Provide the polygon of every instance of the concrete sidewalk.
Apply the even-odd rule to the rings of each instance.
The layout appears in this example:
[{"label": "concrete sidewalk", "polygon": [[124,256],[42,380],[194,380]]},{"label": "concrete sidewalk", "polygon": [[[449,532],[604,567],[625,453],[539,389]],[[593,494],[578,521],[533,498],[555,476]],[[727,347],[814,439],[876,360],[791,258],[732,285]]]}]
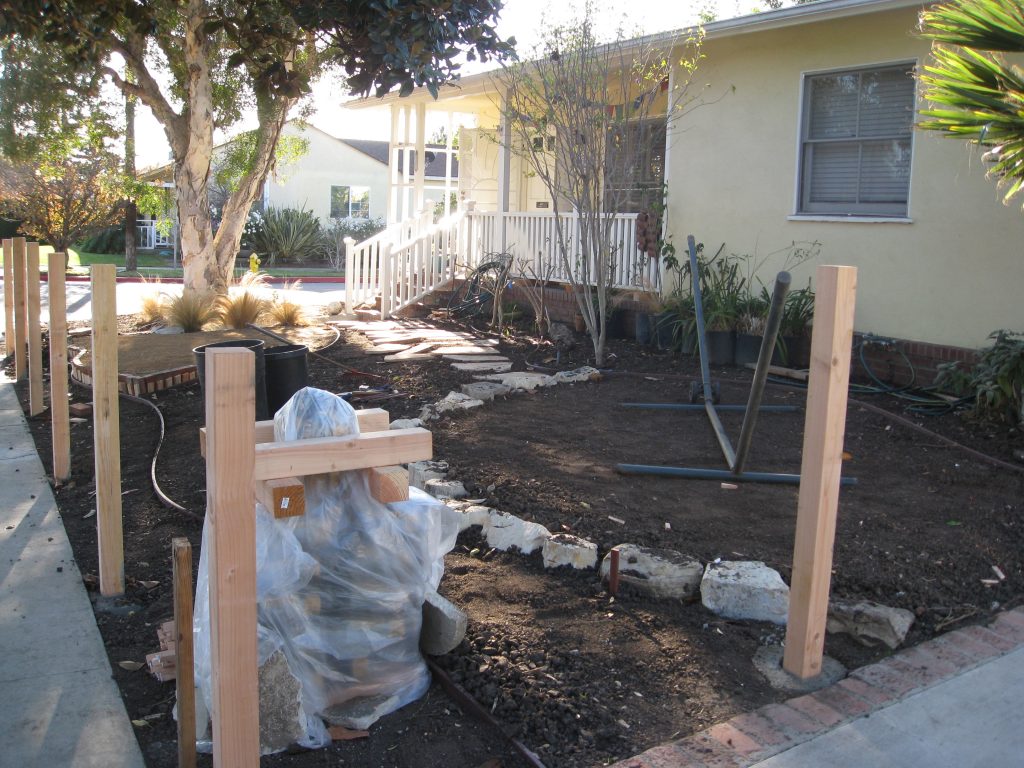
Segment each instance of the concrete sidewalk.
[{"label": "concrete sidewalk", "polygon": [[10,380],[0,376],[0,607],[0,765],[22,768],[143,768],[143,758],[112,675],[104,646],[47,479]]},{"label": "concrete sidewalk", "polygon": [[900,652],[880,662],[855,670],[841,682],[819,691],[735,717],[688,738],[651,749],[612,768],[874,768],[1007,768],[1024,765],[1024,730],[1020,713],[1024,710],[1024,608],[999,614],[989,626],[963,628]]}]

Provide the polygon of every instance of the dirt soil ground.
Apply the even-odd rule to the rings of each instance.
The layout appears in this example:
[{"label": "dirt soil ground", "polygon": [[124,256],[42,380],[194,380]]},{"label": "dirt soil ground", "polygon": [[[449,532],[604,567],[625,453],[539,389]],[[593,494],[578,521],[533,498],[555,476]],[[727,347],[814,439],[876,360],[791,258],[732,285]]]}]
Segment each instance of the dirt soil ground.
[{"label": "dirt soil ground", "polygon": [[[610,600],[593,572],[544,571],[539,555],[491,552],[470,529],[447,559],[441,591],[470,614],[469,636],[454,653],[435,660],[515,737],[536,752],[547,767],[602,765],[787,696],[770,688],[751,663],[759,646],[781,643],[784,631],[775,625],[723,620],[697,604],[650,600],[628,592]],[[611,341],[609,371],[600,382],[555,387],[499,400],[492,405],[432,422],[436,458],[448,461],[455,476],[488,505],[597,542],[601,554],[623,542],[674,549],[707,560],[758,559],[790,577],[797,488],[749,483],[729,490],[717,482],[620,475],[616,463],[722,468],[718,446],[703,414],[625,409],[622,402],[685,402],[697,369],[693,359],[653,352],[630,341]],[[837,598],[868,599],[912,610],[917,617],[908,644],[987,617],[1001,606],[1019,605],[1024,589],[1024,475],[977,460],[850,400],[844,471],[860,482],[841,491],[832,591]],[[158,683],[145,671],[124,671],[116,662],[142,659],[157,648],[156,627],[172,614],[170,540],[188,536],[198,557],[206,483],[196,435],[202,420],[202,396],[194,385],[153,395],[168,430],[156,471],[163,491],[190,511],[186,514],[162,507],[149,484],[150,461],[159,427],[153,409],[123,399],[121,415],[127,595],[113,604],[98,600],[91,423],[73,425],[73,480],[54,491],[130,716],[148,724],[136,730],[149,767],[176,766],[173,683]],[[525,765],[495,730],[472,719],[435,683],[424,698],[372,726],[369,737],[310,752],[296,750],[263,759],[263,766],[444,766],[467,768]],[[354,331],[342,331],[338,341],[320,352],[333,362],[310,358],[310,384],[335,392],[389,384],[403,395],[378,404],[397,418],[410,417],[470,379],[433,360],[389,364],[365,355],[366,338]],[[749,469],[774,472],[799,472],[803,414],[763,414],[758,424]],[[927,428],[1011,463],[1023,436],[949,415],[921,421]],[[521,336],[502,337],[501,349],[521,371],[530,363],[568,369],[587,362],[588,348],[581,336],[575,349],[557,351]],[[828,635],[825,652],[851,668],[889,654],[888,650],[860,646],[844,635]],[[728,368],[715,370],[725,403],[745,403],[750,371]],[[29,420],[41,455],[49,470],[49,423],[47,414]],[[767,402],[801,405],[803,390],[771,385]],[[901,402],[887,396],[862,397],[869,403],[901,414]],[[735,439],[740,417],[725,416],[725,424]],[[88,391],[75,388],[75,401],[88,401]]]}]

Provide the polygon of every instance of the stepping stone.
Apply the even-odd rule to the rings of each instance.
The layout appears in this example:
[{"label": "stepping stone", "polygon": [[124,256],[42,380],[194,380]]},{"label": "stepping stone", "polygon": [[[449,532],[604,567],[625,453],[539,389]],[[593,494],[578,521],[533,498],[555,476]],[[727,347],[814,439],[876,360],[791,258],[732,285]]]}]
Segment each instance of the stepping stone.
[{"label": "stepping stone", "polygon": [[495,350],[486,347],[465,345],[467,346],[447,346],[433,351],[432,354],[436,356],[459,355],[495,355]]},{"label": "stepping stone", "polygon": [[457,371],[468,372],[506,372],[511,370],[512,364],[510,361],[494,361],[490,362],[458,363],[452,363],[451,367]]},{"label": "stepping stone", "polygon": [[555,386],[557,382],[554,377],[543,374],[527,372],[511,372],[478,376],[479,380],[494,381],[504,384],[514,390],[532,391],[539,387]]},{"label": "stepping stone", "polygon": [[478,355],[448,354],[442,354],[443,359],[452,362],[501,362],[509,360],[506,357],[491,353],[483,353]]},{"label": "stepping stone", "polygon": [[379,345],[365,351],[366,354],[370,355],[385,354],[384,355],[398,353],[408,349],[408,345],[404,344],[386,344],[384,345]]}]

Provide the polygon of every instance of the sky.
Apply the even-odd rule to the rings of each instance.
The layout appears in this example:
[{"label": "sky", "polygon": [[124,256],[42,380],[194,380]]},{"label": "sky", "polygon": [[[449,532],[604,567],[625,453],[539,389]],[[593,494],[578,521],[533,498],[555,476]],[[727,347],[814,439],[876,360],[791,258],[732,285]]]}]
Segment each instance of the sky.
[{"label": "sky", "polygon": [[[758,8],[756,0],[594,0],[595,15],[610,38],[620,26],[630,36],[678,29],[695,23],[701,9],[710,9],[719,19],[748,14]],[[339,76],[328,76],[314,86],[312,98],[315,111],[308,122],[332,135],[345,138],[379,139],[388,137],[390,132],[390,114],[387,109],[354,111],[345,109],[341,103],[351,98]],[[579,0],[506,0],[497,25],[498,32],[503,38],[516,37],[519,55],[526,55],[543,39],[543,30],[553,24],[580,17]],[[171,159],[162,128],[145,107],[139,109],[136,126],[137,138],[137,165],[140,169],[165,164]],[[231,128],[228,134],[216,136],[218,143],[239,132],[254,127],[254,118],[250,116]],[[428,122],[428,136],[435,129]]]}]

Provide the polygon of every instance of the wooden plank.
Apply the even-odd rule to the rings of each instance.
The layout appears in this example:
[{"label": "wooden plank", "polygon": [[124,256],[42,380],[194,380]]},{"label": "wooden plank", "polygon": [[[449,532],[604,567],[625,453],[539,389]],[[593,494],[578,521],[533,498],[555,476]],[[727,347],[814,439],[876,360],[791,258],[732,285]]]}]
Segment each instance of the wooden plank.
[{"label": "wooden plank", "polygon": [[25,241],[23,237],[13,238],[13,276],[15,343],[14,353],[15,357],[15,379],[22,382],[28,375],[27,353],[27,271]]},{"label": "wooden plank", "polygon": [[195,724],[195,705],[193,627],[192,559],[191,546],[186,538],[180,537],[172,540],[172,553],[174,592],[174,613],[177,719],[178,761],[179,768],[195,768],[196,763]]},{"label": "wooden plank", "polygon": [[368,433],[354,437],[337,437],[257,444],[255,448],[255,479],[264,480],[294,476],[298,477],[335,472],[371,468],[431,459],[432,455],[432,435],[430,431],[420,428]]},{"label": "wooden plank", "polygon": [[817,269],[815,306],[809,384],[808,388],[789,609],[783,664],[785,670],[802,679],[814,678],[821,672],[832,564],[846,416],[853,329],[857,271],[854,267],[822,266]]},{"label": "wooden plank", "polygon": [[406,501],[409,497],[409,486],[408,471],[403,467],[394,465],[383,467],[377,467],[366,470],[368,484],[370,492],[374,499],[382,503],[388,503]]},{"label": "wooden plank", "polygon": [[38,242],[29,242],[27,246],[26,267],[26,292],[28,324],[29,406],[30,417],[37,415],[45,411],[45,399],[43,381],[43,364],[42,359],[43,351],[40,313],[41,309],[40,258]]},{"label": "wooden plank", "polygon": [[70,428],[69,415],[66,302],[65,271],[60,267],[64,254],[56,253],[51,257],[48,275],[50,395],[53,468],[54,479],[59,484],[69,479],[71,475],[70,454]]},{"label": "wooden plank", "polygon": [[305,499],[304,486],[301,480],[295,477],[290,477],[263,481],[255,481],[254,488],[257,500],[278,519],[303,515],[305,511]]},{"label": "wooden plank", "polygon": [[91,266],[92,346],[92,364],[93,416],[100,585],[101,594],[105,596],[121,595],[124,591],[124,575],[118,391],[118,346],[116,312],[116,291],[115,266],[111,264]]},{"label": "wooden plank", "polygon": [[211,664],[213,737],[213,760],[215,768],[251,768],[259,765],[260,754],[257,665],[255,531],[253,476],[255,405],[255,355],[249,350],[238,348],[208,349],[206,356],[205,410],[208,422],[207,487],[207,519],[211,522],[208,547],[210,582]]},{"label": "wooden plank", "polygon": [[[377,408],[355,409],[358,426],[361,434],[372,432],[388,431],[390,426],[390,418],[388,410]],[[274,442],[274,422],[270,420],[256,421],[254,432],[256,444]],[[200,447],[201,455],[205,457],[206,453],[206,427],[200,427]]]},{"label": "wooden plank", "polygon": [[[768,368],[768,374],[788,378],[800,381],[807,381],[809,375],[808,371],[777,366],[771,365]],[[752,370],[756,369],[756,363],[745,363],[744,367]]]},{"label": "wooden plank", "polygon": [[5,355],[9,356],[14,353],[15,347],[14,335],[15,331],[14,310],[13,239],[5,237],[2,241],[3,260],[4,312]]}]

